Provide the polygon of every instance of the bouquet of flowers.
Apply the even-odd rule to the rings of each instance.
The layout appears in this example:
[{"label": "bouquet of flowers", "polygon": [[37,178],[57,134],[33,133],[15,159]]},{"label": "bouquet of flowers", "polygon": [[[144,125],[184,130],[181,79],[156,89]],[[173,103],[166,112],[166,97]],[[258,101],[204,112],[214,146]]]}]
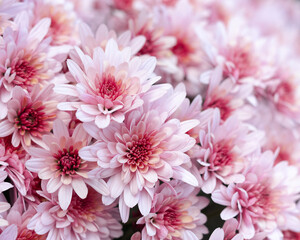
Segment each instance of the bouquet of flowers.
[{"label": "bouquet of flowers", "polygon": [[0,240],[108,240],[112,239],[133,240],[196,240],[200,239],[219,240],[300,240],[300,2],[293,0],[81,0],[0,0]]}]

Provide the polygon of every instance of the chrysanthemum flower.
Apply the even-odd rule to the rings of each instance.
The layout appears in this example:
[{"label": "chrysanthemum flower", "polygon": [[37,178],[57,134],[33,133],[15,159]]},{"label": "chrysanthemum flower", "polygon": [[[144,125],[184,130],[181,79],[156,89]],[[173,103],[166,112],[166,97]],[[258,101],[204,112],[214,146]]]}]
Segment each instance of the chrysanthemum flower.
[{"label": "chrysanthemum flower", "polygon": [[212,193],[212,200],[227,207],[222,211],[221,216],[222,220],[228,220],[238,215],[239,227],[239,232],[247,239],[252,238],[256,232],[262,232],[271,233],[278,228],[296,231],[300,229],[299,208],[298,210],[295,203],[299,198],[300,181],[297,168],[292,166],[288,166],[287,162],[281,162],[274,166],[275,155],[272,152],[268,151],[261,154],[261,156],[251,162],[251,166],[244,172],[245,180],[243,183],[231,184],[228,187],[222,186],[217,190]]},{"label": "chrysanthemum flower", "polygon": [[78,42],[78,34],[74,27],[76,23],[76,15],[73,9],[73,5],[67,1],[63,3],[60,1],[52,0],[54,1],[44,0],[33,0],[32,8],[32,14],[33,19],[31,20],[35,25],[41,19],[45,18],[49,18],[51,21],[46,37],[51,37],[51,46],[68,45],[72,45]]},{"label": "chrysanthemum flower", "polygon": [[217,66],[212,72],[210,76],[209,83],[207,90],[205,94],[205,99],[203,103],[203,110],[211,108],[217,108],[220,110],[221,120],[225,121],[226,119],[234,114],[238,114],[239,118],[243,120],[251,117],[251,112],[243,109],[245,105],[245,99],[251,95],[254,88],[249,84],[245,84],[241,86],[237,90],[236,86],[231,79],[227,78],[228,79],[223,79],[223,70],[221,66]]},{"label": "chrysanthemum flower", "polygon": [[119,221],[116,209],[112,208],[115,206],[106,206],[102,204],[101,195],[92,189],[90,188],[87,196],[84,200],[74,194],[73,195],[71,203],[68,209],[66,210],[61,209],[57,202],[58,202],[57,198],[53,195],[49,196],[45,191],[43,195],[47,199],[37,206],[37,213],[32,217],[27,226],[27,228],[35,231],[39,235],[47,234],[47,239],[78,239],[91,240],[89,239],[98,240],[111,240],[122,236],[122,226]]},{"label": "chrysanthemum flower", "polygon": [[237,220],[233,218],[234,219],[230,219],[225,222],[222,228],[218,228],[214,230],[209,239],[210,240],[244,240],[243,236],[241,234],[237,234],[236,231],[238,227],[238,222]]},{"label": "chrysanthemum flower", "polygon": [[61,68],[61,65],[56,61],[46,56],[49,49],[49,39],[44,39],[48,31],[50,24],[50,19],[46,18],[40,20],[31,30],[29,27],[29,22],[28,15],[23,12],[16,17],[17,30],[13,30],[9,27],[5,29],[3,36],[0,36],[0,106],[1,110],[0,115],[0,119],[4,119],[7,114],[7,103],[11,98],[12,90],[14,86],[18,86],[31,92],[34,84],[44,84],[44,81],[52,78],[54,73],[58,72]]},{"label": "chrysanthemum flower", "polygon": [[153,76],[153,71],[156,63],[155,58],[151,57],[144,60],[137,57],[131,59],[130,48],[124,48],[121,52],[115,40],[109,39],[104,52],[100,47],[94,49],[93,58],[85,54],[77,47],[76,52],[79,58],[72,60],[68,60],[68,67],[71,73],[77,82],[76,86],[63,84],[56,86],[56,92],[76,97],[80,100],[76,102],[69,102],[61,103],[57,106],[62,110],[76,110],[76,117],[83,122],[92,122],[99,128],[105,128],[109,126],[111,122],[115,122],[119,123],[124,122],[125,114],[143,104],[142,95],[149,90],[152,84],[159,80],[159,77]]},{"label": "chrysanthemum flower", "polygon": [[0,237],[1,240],[4,239],[11,240],[16,239],[21,240],[25,239],[36,240],[46,240],[47,236],[45,235],[39,235],[33,230],[28,229],[27,226],[30,220],[36,213],[35,209],[30,205],[24,209],[24,203],[22,198],[18,198],[14,203],[14,204],[5,217],[9,224],[9,226],[5,228]]},{"label": "chrysanthemum flower", "polygon": [[199,172],[203,179],[203,183],[202,190],[206,193],[211,193],[215,188],[218,183],[222,182],[226,184],[229,184],[233,182],[244,182],[244,176],[241,172],[247,164],[247,156],[255,152],[260,150],[260,145],[262,141],[263,134],[257,131],[251,131],[247,126],[243,124],[234,116],[230,117],[222,124],[220,122],[220,116],[219,111],[216,111],[213,119],[206,131],[201,129],[199,134],[200,142],[200,150],[197,159],[201,166]]},{"label": "chrysanthemum flower", "polygon": [[64,120],[68,120],[68,114],[63,112],[59,113],[56,107],[59,99],[53,101],[53,84],[50,84],[45,87],[42,90],[39,85],[35,85],[30,94],[25,90],[18,86],[15,87],[12,92],[12,98],[8,104],[9,111],[8,114],[8,118],[0,122],[0,137],[5,137],[12,134],[12,144],[14,147],[18,147],[20,142],[25,149],[31,146],[32,141],[39,145],[44,146],[45,144],[41,139],[43,135],[50,132],[52,128],[52,124],[55,118],[58,116]]},{"label": "chrysanthemum flower", "polygon": [[146,224],[142,231],[142,240],[149,240],[172,239],[177,240],[177,239],[190,240],[197,240],[202,239],[203,235],[209,232],[204,225],[207,219],[205,215],[201,213],[201,210],[207,206],[209,202],[205,197],[197,197],[198,190],[187,184],[178,181],[174,181],[169,184],[164,183],[157,188],[151,205],[151,209],[149,214],[141,218],[137,222],[137,224]]},{"label": "chrysanthemum flower", "polygon": [[47,192],[52,193],[58,191],[58,198],[60,206],[62,209],[66,210],[71,202],[72,192],[74,191],[82,199],[86,198],[88,191],[86,184],[90,185],[103,194],[109,194],[109,190],[103,180],[96,181],[88,177],[88,173],[97,165],[92,163],[84,161],[79,157],[78,152],[81,148],[89,144],[91,139],[84,130],[81,124],[77,125],[71,136],[70,135],[68,129],[61,120],[56,120],[53,125],[53,135],[44,135],[43,140],[46,145],[45,149],[39,148],[30,148],[29,151],[31,158],[26,162],[26,166],[30,171],[38,173],[39,178],[43,180],[49,180],[47,183]]},{"label": "chrysanthemum flower", "polygon": [[103,197],[104,204],[109,204],[119,197],[119,206],[121,215],[123,222],[127,222],[129,215],[129,208],[138,204],[140,212],[145,216],[149,213],[153,196],[153,188],[156,182],[160,181],[168,181],[172,178],[181,180],[195,186],[198,184],[196,178],[187,170],[182,166],[185,164],[190,164],[190,158],[185,152],[192,148],[196,140],[185,133],[198,124],[198,120],[190,120],[181,122],[176,119],[167,119],[178,107],[184,99],[185,95],[183,84],[176,88],[174,92],[172,90],[151,104],[147,104],[129,113],[122,124],[113,123],[110,127],[99,131],[93,124],[84,124],[85,128],[89,134],[99,141],[94,144],[80,150],[79,155],[86,161],[98,162],[99,168],[95,171],[103,178],[108,178],[108,185],[111,192],[109,197]]},{"label": "chrysanthemum flower", "polygon": [[29,184],[31,173],[26,169],[25,168],[25,162],[28,157],[25,150],[20,147],[16,148],[11,145],[11,137],[8,137],[4,138],[0,138],[0,161],[1,169],[2,169],[8,173],[8,176],[21,195],[25,196],[29,187],[30,183]]},{"label": "chrysanthemum flower", "polygon": [[[227,26],[220,22],[205,32],[205,30],[198,28],[198,35],[202,42],[201,48],[202,47],[207,56],[207,61],[214,67],[220,65],[224,65],[224,74],[225,78],[229,77],[236,83],[242,84],[245,83],[249,83],[256,86],[263,87],[265,86],[263,81],[269,78],[274,73],[271,49],[268,45],[267,40],[256,35],[250,29],[246,27],[244,21],[238,17],[237,17],[230,20]],[[267,52],[264,56],[260,55],[262,51]]]}]

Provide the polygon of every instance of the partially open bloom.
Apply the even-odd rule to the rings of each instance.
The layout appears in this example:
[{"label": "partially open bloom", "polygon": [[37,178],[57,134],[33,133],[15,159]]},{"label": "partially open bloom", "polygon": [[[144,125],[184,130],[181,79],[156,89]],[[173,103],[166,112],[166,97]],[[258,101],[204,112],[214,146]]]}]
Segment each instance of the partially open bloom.
[{"label": "partially open bloom", "polygon": [[[183,86],[179,85],[173,93],[173,89],[156,101],[151,104],[147,104],[129,113],[122,124],[113,124],[108,128],[99,131],[90,124],[85,124],[85,130],[99,141],[90,146],[83,148],[79,153],[84,160],[98,162],[99,168],[96,172],[103,178],[109,178],[107,183],[111,191],[110,196],[103,198],[104,203],[110,203],[119,197],[119,206],[122,219],[125,223],[129,216],[129,209],[137,204],[142,214],[147,215],[150,211],[154,185],[159,181],[168,181],[172,178],[179,179],[192,185],[196,186],[198,183],[195,177],[187,170],[182,166],[185,164],[190,164],[190,158],[185,152],[192,148],[195,143],[195,139],[184,133],[198,124],[198,120],[190,120],[181,122],[176,119],[167,119],[177,108],[183,100],[185,95]],[[169,105],[162,105],[163,102],[169,102]]]},{"label": "partially open bloom", "polygon": [[115,40],[109,39],[104,52],[100,47],[95,48],[93,54],[93,58],[85,54],[78,48],[75,49],[78,56],[77,60],[68,60],[68,67],[71,73],[77,82],[76,86],[63,84],[56,86],[56,92],[76,97],[80,100],[77,102],[69,102],[61,103],[57,106],[62,110],[76,110],[76,117],[83,122],[92,122],[99,128],[105,128],[109,126],[111,122],[123,123],[126,113],[142,105],[144,101],[140,98],[144,93],[148,91],[152,84],[157,81],[160,77],[153,77],[153,71],[156,63],[155,58],[150,57],[145,60],[136,57],[131,59],[130,48],[124,48],[121,52]]},{"label": "partially open bloom", "polygon": [[9,109],[8,118],[0,122],[0,137],[5,137],[12,134],[12,145],[17,148],[21,142],[23,148],[28,148],[31,144],[32,141],[37,144],[42,145],[46,144],[42,140],[43,134],[49,133],[52,128],[52,124],[55,118],[59,115],[64,120],[68,120],[68,115],[65,113],[59,113],[56,107],[59,99],[53,101],[53,84],[50,84],[45,87],[42,90],[39,85],[35,85],[33,90],[29,93],[25,90],[18,86],[15,87],[12,93],[12,98],[8,104]]},{"label": "partially open bloom", "polygon": [[65,239],[103,240],[111,240],[122,236],[122,226],[118,221],[118,215],[113,206],[106,206],[102,204],[101,195],[92,189],[89,189],[87,197],[83,199],[74,194],[73,195],[69,208],[66,210],[61,209],[58,203],[57,197],[54,195],[50,195],[46,192],[41,193],[46,199],[36,207],[37,213],[32,217],[27,226],[28,229],[33,230],[39,235],[46,235],[48,240]]},{"label": "partially open bloom", "polygon": [[93,163],[87,162],[81,159],[78,153],[81,148],[89,144],[91,138],[88,135],[84,130],[81,124],[77,125],[72,135],[70,136],[68,129],[64,123],[60,120],[56,120],[53,125],[53,135],[44,135],[43,140],[46,145],[45,149],[39,148],[30,148],[29,151],[31,158],[26,162],[26,166],[30,171],[38,173],[39,178],[43,180],[48,180],[46,189],[50,193],[58,192],[58,198],[60,206],[63,210],[66,210],[71,202],[72,192],[74,191],[82,199],[86,198],[88,191],[86,184],[91,185],[101,193],[104,194],[108,194],[109,192],[103,180],[96,181],[88,177],[88,172],[92,170],[95,166]]},{"label": "partially open bloom", "polygon": [[194,240],[202,239],[203,235],[208,232],[204,224],[206,221],[206,216],[200,211],[207,206],[209,202],[205,197],[196,197],[198,190],[187,184],[174,181],[169,184],[164,183],[157,188],[151,205],[151,209],[149,214],[141,218],[137,222],[137,224],[146,224],[142,231],[142,239],[147,240],[173,239]]},{"label": "partially open bloom", "polygon": [[287,162],[281,162],[274,166],[275,155],[269,151],[263,153],[257,159],[253,159],[251,166],[244,172],[245,180],[243,183],[231,184],[228,187],[222,186],[211,195],[214,202],[227,206],[222,212],[220,217],[224,220],[228,220],[238,215],[239,227],[239,232],[247,239],[252,238],[256,232],[263,232],[270,233],[277,228],[295,231],[300,229],[299,209],[296,208],[296,202],[299,198],[299,187],[300,181],[297,168],[292,166],[288,166]]}]

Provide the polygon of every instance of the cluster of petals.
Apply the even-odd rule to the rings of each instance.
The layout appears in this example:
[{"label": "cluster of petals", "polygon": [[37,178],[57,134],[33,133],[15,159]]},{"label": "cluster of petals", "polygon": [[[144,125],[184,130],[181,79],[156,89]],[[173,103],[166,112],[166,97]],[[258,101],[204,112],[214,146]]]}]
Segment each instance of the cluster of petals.
[{"label": "cluster of petals", "polygon": [[108,240],[113,239],[130,240],[295,240],[300,239],[300,60],[300,2],[296,0],[201,0],[0,0],[0,240]]}]

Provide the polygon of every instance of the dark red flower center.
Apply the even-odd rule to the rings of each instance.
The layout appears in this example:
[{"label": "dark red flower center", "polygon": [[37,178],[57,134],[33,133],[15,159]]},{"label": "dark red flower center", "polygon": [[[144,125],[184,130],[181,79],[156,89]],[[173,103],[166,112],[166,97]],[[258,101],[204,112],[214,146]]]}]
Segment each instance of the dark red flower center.
[{"label": "dark red flower center", "polygon": [[46,108],[41,104],[43,103],[36,103],[34,107],[32,104],[28,105],[20,110],[19,110],[17,118],[15,120],[15,125],[19,130],[21,135],[24,135],[25,131],[30,131],[28,132],[37,131],[43,131],[44,129],[45,121],[44,121],[47,117],[46,118],[45,114],[43,110]]},{"label": "dark red flower center", "polygon": [[115,100],[120,94],[121,96],[121,90],[120,85],[116,82],[115,77],[109,74],[107,75],[103,74],[102,79],[100,85],[98,89],[98,93],[101,94],[99,95],[105,99]]},{"label": "dark red flower center", "polygon": [[148,168],[148,162],[149,158],[152,153],[152,145],[149,137],[145,136],[137,141],[133,141],[131,146],[127,149],[127,155],[128,160],[127,164],[131,165],[130,166],[130,170],[134,172],[138,168],[141,170],[145,170],[145,172]]},{"label": "dark red flower center", "polygon": [[171,49],[174,54],[176,55],[179,60],[180,63],[183,64],[190,62],[190,56],[194,51],[194,50],[190,43],[187,42],[183,39],[177,39],[177,44]]},{"label": "dark red flower center", "polygon": [[64,148],[63,150],[59,150],[59,152],[53,156],[57,159],[57,169],[59,169],[63,174],[72,175],[76,173],[76,172],[80,167],[82,161],[78,154],[78,150],[72,146],[68,149]]}]

